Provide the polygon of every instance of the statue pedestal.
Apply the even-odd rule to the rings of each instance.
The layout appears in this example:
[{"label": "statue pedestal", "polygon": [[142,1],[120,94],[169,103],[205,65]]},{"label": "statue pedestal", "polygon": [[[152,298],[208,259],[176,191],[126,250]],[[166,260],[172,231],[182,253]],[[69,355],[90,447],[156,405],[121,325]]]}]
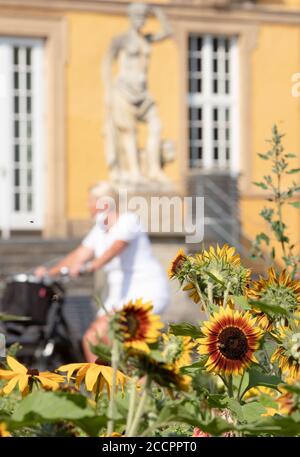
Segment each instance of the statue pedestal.
[{"label": "statue pedestal", "polygon": [[119,195],[119,206],[121,212],[128,211],[136,213],[149,235],[167,237],[184,236],[184,227],[185,203],[183,190],[170,183],[153,183],[150,185],[148,184],[143,186],[132,185],[128,187],[121,186],[116,189]]}]

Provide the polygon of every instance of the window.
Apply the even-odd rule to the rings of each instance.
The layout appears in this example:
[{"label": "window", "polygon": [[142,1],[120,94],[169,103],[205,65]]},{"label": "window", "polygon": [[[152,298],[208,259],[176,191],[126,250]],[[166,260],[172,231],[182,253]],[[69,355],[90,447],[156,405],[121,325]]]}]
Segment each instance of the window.
[{"label": "window", "polygon": [[189,39],[189,51],[188,55],[189,61],[189,95],[188,99],[189,119],[189,164],[191,168],[200,168],[205,169],[238,171],[238,67],[237,38],[219,36],[190,34]]},{"label": "window", "polygon": [[[1,187],[3,200],[7,200],[7,212],[10,218],[10,224],[12,228],[21,229],[41,228],[42,220],[42,210],[43,180],[42,176],[43,164],[43,112],[42,108],[43,94],[43,41],[39,40],[4,38],[0,38],[0,81],[2,85],[0,92],[1,109],[0,114],[0,152],[2,163],[6,171]],[[30,220],[34,221],[34,225],[30,225]]]}]

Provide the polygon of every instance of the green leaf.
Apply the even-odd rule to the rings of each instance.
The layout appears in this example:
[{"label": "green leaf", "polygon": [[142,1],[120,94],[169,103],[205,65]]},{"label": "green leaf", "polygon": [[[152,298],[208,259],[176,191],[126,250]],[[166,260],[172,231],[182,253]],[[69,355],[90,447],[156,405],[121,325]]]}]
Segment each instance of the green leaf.
[{"label": "green leaf", "polygon": [[290,315],[289,311],[285,308],[279,305],[277,305],[266,303],[261,301],[249,300],[250,305],[254,308],[257,308],[267,313],[277,314],[289,317]]},{"label": "green leaf", "polygon": [[296,208],[300,208],[300,201],[296,201],[298,202],[289,202],[288,204]]},{"label": "green leaf", "polygon": [[194,427],[199,427],[203,432],[218,436],[227,431],[230,431],[234,429],[234,425],[227,422],[223,419],[219,417],[215,418],[210,421],[205,421],[197,416],[196,411],[191,411],[185,406],[178,404],[173,405],[169,405],[164,407],[159,415],[155,424],[150,428],[158,428],[168,423],[176,422],[176,423],[180,422],[188,424]]},{"label": "green leaf", "polygon": [[111,362],[111,348],[108,346],[102,343],[99,342],[95,345],[90,344],[91,351],[100,358],[104,360],[106,362]]},{"label": "green leaf", "polygon": [[244,391],[242,396],[250,389],[254,387],[261,386],[263,386],[271,388],[278,390],[278,385],[282,382],[280,377],[272,375],[267,375],[261,372],[255,368],[250,368],[249,373],[249,381],[248,385]]},{"label": "green leaf", "polygon": [[183,322],[179,324],[171,324],[170,327],[170,333],[174,334],[176,336],[189,336],[196,339],[202,337],[203,335],[199,327],[193,325],[187,322]]},{"label": "green leaf", "polygon": [[251,308],[251,306],[249,305],[247,297],[241,295],[239,296],[233,295],[235,296],[231,296],[235,304],[239,305],[242,309],[246,310],[250,310]]},{"label": "green leaf", "polygon": [[258,400],[265,408],[273,408],[277,410],[278,408],[278,404],[276,400],[268,395],[261,393],[263,394],[259,395]]},{"label": "green leaf", "polygon": [[206,359],[204,359],[187,366],[181,367],[180,372],[184,374],[191,375],[192,375],[195,373],[199,372],[199,371],[204,369],[204,366],[206,362]]},{"label": "green leaf", "polygon": [[267,417],[251,423],[239,425],[236,428],[244,433],[256,436],[260,434],[265,434],[279,436],[296,436],[300,434],[300,422],[292,417],[287,417],[276,415],[271,417]]},{"label": "green leaf", "polygon": [[269,155],[267,154],[258,153],[258,155],[261,159],[265,160],[269,160]]},{"label": "green leaf", "polygon": [[73,394],[62,392],[46,392],[38,391],[32,393],[23,399],[18,405],[11,418],[16,423],[21,423],[23,426],[36,423],[47,422],[54,422],[64,420],[81,420],[81,419],[94,416],[94,412],[88,404],[88,400],[85,396],[78,394]]},{"label": "green leaf", "polygon": [[288,153],[284,155],[286,158],[296,158],[297,156],[295,154],[291,153]]},{"label": "green leaf", "polygon": [[259,420],[262,414],[266,413],[266,409],[263,405],[256,401],[254,401],[244,405],[241,407],[244,420],[247,422],[254,422],[258,420]]},{"label": "green leaf", "polygon": [[268,188],[268,187],[265,183],[261,182],[253,182],[253,184],[265,190],[269,189]]},{"label": "green leaf", "polygon": [[204,270],[205,273],[212,279],[216,282],[222,285],[223,286],[225,286],[225,283],[221,280],[218,278],[212,273],[208,270]]},{"label": "green leaf", "polygon": [[288,171],[286,171],[286,174],[292,174],[299,173],[300,172],[300,168],[295,168],[297,169],[292,169]]}]

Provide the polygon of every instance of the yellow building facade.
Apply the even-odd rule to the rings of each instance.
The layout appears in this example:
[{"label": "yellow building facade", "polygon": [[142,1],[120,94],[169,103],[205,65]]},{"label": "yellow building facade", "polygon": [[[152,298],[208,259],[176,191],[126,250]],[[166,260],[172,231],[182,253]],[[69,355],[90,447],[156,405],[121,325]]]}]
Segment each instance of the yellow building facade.
[{"label": "yellow building facade", "polygon": [[[232,135],[236,137],[233,173],[239,177],[239,201],[243,234],[250,239],[264,227],[257,216],[264,203],[264,194],[251,182],[259,181],[266,171],[265,165],[256,154],[267,150],[266,139],[270,137],[272,124],[277,123],[281,131],[287,133],[284,141],[287,151],[296,153],[295,169],[300,164],[300,98],[293,93],[293,76],[300,72],[300,0],[244,2],[232,2],[228,0],[164,0],[152,2],[161,7],[170,21],[173,31],[172,38],[153,45],[149,75],[149,89],[157,103],[163,126],[163,137],[173,139],[176,151],[176,160],[166,166],[166,173],[171,180],[185,187],[190,177],[215,174],[214,166],[206,169],[201,161],[205,155],[205,145],[196,166],[190,166],[190,119],[188,114],[190,90],[189,85],[189,37],[221,37],[236,40],[236,74],[233,81],[238,87],[235,103],[237,123],[231,123]],[[41,141],[44,157],[41,165],[42,175],[35,193],[41,192],[38,221],[35,227],[35,217],[30,215],[30,207],[22,223],[9,218],[7,201],[10,188],[2,183],[1,199],[2,211],[2,232],[37,231],[47,238],[82,236],[89,224],[86,203],[87,192],[92,183],[108,178],[103,130],[104,120],[104,90],[100,72],[100,65],[112,39],[128,29],[127,1],[75,0],[0,0],[0,37],[5,44],[10,40],[26,40],[41,40],[44,51],[43,63],[41,123],[42,139],[38,135],[35,142]],[[286,217],[294,239],[299,243],[300,215],[292,206]],[[157,19],[151,18],[147,23],[147,30],[158,29]],[[141,141],[145,139],[145,130],[142,126]],[[8,163],[1,151],[3,166]],[[2,143],[3,149],[10,140],[6,138]],[[198,137],[195,144],[201,144]]]}]

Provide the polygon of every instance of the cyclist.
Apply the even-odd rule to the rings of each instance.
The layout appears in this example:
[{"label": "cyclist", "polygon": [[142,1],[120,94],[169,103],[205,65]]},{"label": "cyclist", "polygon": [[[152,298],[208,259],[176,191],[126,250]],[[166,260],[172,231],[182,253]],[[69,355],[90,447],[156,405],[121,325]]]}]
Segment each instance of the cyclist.
[{"label": "cyclist", "polygon": [[[169,287],[166,275],[160,264],[153,254],[149,238],[135,213],[131,212],[119,212],[118,194],[108,182],[101,182],[91,188],[88,201],[88,205],[91,216],[95,218],[95,225],[77,248],[70,253],[58,263],[48,270],[44,267],[38,267],[34,273],[38,276],[54,276],[60,273],[66,267],[72,277],[78,276],[84,266],[86,271],[93,272],[102,268],[106,274],[108,287],[108,293],[104,303],[105,309],[111,311],[118,308],[130,300],[141,298],[146,301],[152,300],[155,313],[162,313],[169,303]],[[100,309],[97,318],[85,333],[83,340],[83,345],[85,356],[88,361],[93,361],[97,358],[90,350],[89,343],[96,344],[99,337],[107,341],[107,317],[102,309]]]}]

